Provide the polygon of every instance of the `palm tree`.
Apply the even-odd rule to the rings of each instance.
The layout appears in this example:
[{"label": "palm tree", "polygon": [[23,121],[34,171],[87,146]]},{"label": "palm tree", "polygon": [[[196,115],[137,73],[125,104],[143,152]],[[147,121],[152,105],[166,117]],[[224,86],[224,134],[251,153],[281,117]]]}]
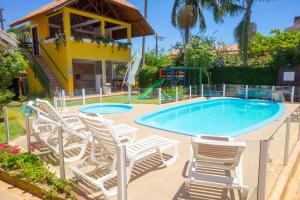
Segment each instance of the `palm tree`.
[{"label": "palm tree", "polygon": [[[239,46],[241,52],[243,63],[244,66],[248,66],[248,46],[249,42],[252,38],[256,32],[256,24],[253,22],[251,22],[252,7],[255,1],[256,0],[244,0],[245,6],[244,16],[243,17],[241,21],[237,26],[234,31],[234,35],[235,39]],[[258,1],[262,1],[264,0],[260,0]]]},{"label": "palm tree", "polygon": [[190,35],[190,30],[196,26],[199,21],[199,27],[202,31],[206,29],[206,21],[204,15],[204,9],[212,10],[215,22],[223,22],[223,18],[226,14],[235,15],[239,13],[243,8],[238,2],[240,0],[175,0],[172,11],[172,25],[177,28],[182,32],[185,44],[187,43]]}]

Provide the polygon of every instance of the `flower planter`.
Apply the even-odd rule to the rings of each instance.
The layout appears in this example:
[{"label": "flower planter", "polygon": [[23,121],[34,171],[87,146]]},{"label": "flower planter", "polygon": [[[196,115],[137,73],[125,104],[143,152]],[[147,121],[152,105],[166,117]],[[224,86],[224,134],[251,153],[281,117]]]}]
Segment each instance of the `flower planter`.
[{"label": "flower planter", "polygon": [[[0,180],[4,181],[14,186],[23,190],[36,196],[36,197],[43,198],[45,194],[44,190],[38,185],[17,177],[2,169],[0,169]],[[59,196],[54,199],[56,200],[65,200],[65,198]]]}]

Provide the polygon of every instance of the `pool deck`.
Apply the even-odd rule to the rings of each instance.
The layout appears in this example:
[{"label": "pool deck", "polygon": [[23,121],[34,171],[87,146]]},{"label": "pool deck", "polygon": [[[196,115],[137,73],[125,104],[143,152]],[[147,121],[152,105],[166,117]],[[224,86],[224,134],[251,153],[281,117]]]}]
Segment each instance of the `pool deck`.
[{"label": "pool deck", "polygon": [[[184,181],[189,155],[191,137],[151,128],[135,123],[134,120],[139,116],[167,107],[190,102],[205,100],[204,98],[198,98],[196,99],[160,105],[142,104],[133,105],[133,110],[129,112],[116,114],[109,114],[104,117],[113,120],[117,123],[124,123],[138,128],[137,140],[152,135],[158,135],[180,141],[180,144],[178,160],[172,165],[168,167],[161,167],[161,163],[153,161],[143,163],[135,167],[133,177],[128,186],[128,200],[177,200],[200,199],[228,199],[239,199],[238,194],[219,190],[205,189],[205,186],[201,188],[197,188],[190,198],[184,189]],[[269,139],[272,135],[284,121],[300,104],[284,104],[286,108],[285,112],[280,118],[263,127],[242,135],[235,137],[237,141],[245,141],[247,145],[244,155],[244,184],[250,186],[250,190],[249,199],[255,199],[257,182],[259,154],[259,140],[264,140]],[[82,183],[79,183],[80,190],[84,193],[79,199],[104,199],[102,192],[96,191],[88,187],[84,187]],[[21,137],[13,142],[25,146],[25,137]],[[67,179],[73,176],[69,169],[69,165],[66,165],[66,169]],[[65,108],[67,109],[78,110],[80,107]],[[57,166],[52,169],[58,172],[58,166]],[[109,198],[113,200],[118,198]]]}]

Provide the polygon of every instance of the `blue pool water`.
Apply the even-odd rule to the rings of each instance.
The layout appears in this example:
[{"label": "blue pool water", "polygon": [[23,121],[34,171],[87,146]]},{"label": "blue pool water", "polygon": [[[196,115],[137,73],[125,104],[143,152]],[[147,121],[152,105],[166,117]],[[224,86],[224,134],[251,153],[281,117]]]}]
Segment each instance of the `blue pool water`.
[{"label": "blue pool water", "polygon": [[80,112],[87,113],[107,114],[111,114],[118,113],[127,112],[131,110],[132,110],[132,106],[128,105],[118,104],[103,104],[99,105],[96,105],[84,107],[83,106],[80,110]]},{"label": "blue pool water", "polygon": [[274,102],[257,100],[229,99],[217,99],[185,104],[180,105],[161,110],[138,118],[136,121],[137,123],[151,127],[187,135],[195,135],[199,134],[218,135],[235,136],[261,127],[273,121],[282,115],[284,108],[282,104]]}]

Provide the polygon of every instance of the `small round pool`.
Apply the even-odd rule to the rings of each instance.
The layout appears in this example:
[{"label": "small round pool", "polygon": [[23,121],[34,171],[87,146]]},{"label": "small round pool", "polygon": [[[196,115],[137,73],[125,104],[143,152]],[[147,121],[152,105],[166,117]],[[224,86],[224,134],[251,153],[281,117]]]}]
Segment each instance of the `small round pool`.
[{"label": "small round pool", "polygon": [[107,114],[121,113],[126,112],[127,112],[133,109],[132,106],[128,105],[120,104],[100,104],[98,105],[88,106],[80,108],[80,112],[87,113]]}]

